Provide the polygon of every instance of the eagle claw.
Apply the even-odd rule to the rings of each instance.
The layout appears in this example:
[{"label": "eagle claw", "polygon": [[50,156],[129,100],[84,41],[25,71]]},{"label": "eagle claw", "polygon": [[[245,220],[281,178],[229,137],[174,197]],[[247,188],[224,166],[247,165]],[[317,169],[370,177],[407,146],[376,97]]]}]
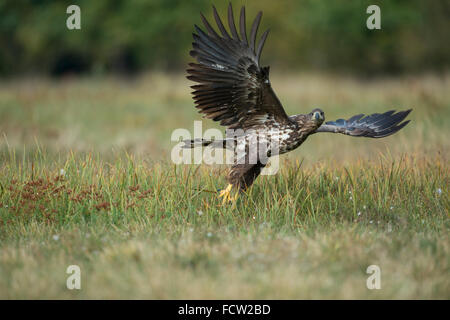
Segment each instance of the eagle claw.
[{"label": "eagle claw", "polygon": [[227,202],[235,202],[237,199],[238,195],[237,191],[235,195],[232,195],[232,184],[229,184],[226,189],[220,191],[219,196],[219,197],[223,197],[222,204],[223,205]]}]

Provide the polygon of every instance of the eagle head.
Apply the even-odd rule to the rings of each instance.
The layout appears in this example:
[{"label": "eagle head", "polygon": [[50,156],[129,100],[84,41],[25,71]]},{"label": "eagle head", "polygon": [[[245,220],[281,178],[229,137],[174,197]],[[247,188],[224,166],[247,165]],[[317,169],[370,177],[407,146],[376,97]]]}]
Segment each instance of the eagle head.
[{"label": "eagle head", "polygon": [[314,121],[319,126],[324,122],[325,118],[324,113],[321,109],[317,108],[316,108],[312,110],[308,115],[311,121]]}]

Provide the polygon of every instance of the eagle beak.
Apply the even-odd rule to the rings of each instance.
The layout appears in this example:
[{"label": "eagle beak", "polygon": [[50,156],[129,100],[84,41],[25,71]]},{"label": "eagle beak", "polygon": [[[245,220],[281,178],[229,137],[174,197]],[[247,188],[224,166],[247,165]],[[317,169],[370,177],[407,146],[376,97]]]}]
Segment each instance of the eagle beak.
[{"label": "eagle beak", "polygon": [[324,118],[322,114],[320,112],[316,111],[315,113],[314,111],[313,118],[318,122],[323,122]]}]

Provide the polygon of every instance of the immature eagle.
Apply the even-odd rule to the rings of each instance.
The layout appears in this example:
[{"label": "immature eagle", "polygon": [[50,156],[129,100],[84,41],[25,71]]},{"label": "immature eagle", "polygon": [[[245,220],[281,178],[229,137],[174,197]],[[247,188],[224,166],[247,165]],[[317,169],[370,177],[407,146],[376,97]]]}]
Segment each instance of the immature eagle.
[{"label": "immature eagle", "polygon": [[229,134],[230,130],[227,130],[227,138],[221,141],[201,140],[185,140],[184,148],[209,145],[216,147],[233,149],[238,154],[227,178],[230,185],[220,193],[224,201],[237,199],[230,194],[232,189],[243,191],[252,184],[266,164],[259,153],[251,162],[249,154],[262,144],[266,146],[264,154],[267,157],[288,152],[300,146],[310,134],[322,132],[341,133],[349,136],[379,138],[391,135],[403,128],[409,121],[403,121],[411,110],[399,112],[391,111],[364,116],[364,114],[355,115],[347,120],[341,119],[324,123],[324,111],[315,108],[311,113],[288,116],[274,92],[269,81],[269,67],[261,67],[259,62],[262,49],[268,34],[268,30],[264,32],[257,44],[256,37],[262,13],[258,13],[252,25],[249,39],[246,34],[245,7],[240,10],[239,33],[235,25],[231,2],[228,8],[228,22],[230,33],[226,30],[214,6],[213,12],[220,34],[215,31],[202,14],[200,15],[207,32],[195,25],[193,49],[190,53],[199,63],[189,63],[188,78],[200,84],[192,86],[196,107],[204,116],[240,133]]}]

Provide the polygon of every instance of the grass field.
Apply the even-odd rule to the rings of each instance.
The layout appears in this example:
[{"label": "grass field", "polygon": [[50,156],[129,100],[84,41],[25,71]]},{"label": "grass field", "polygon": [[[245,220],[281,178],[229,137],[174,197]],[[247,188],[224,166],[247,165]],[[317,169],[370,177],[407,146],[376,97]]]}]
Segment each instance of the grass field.
[{"label": "grass field", "polygon": [[[450,76],[427,75],[392,79],[386,78],[371,81],[320,75],[274,75],[272,82],[288,113],[305,113],[318,106],[323,109],[328,120],[358,114],[412,108],[411,123],[396,135],[378,140],[323,134],[312,136],[298,150],[281,158],[281,170],[277,175],[260,177],[246,195],[241,196],[235,206],[223,206],[213,191],[225,185],[226,166],[173,165],[170,160],[171,134],[175,128],[193,129],[193,121],[200,119],[190,99],[188,83],[182,74],[165,75],[150,74],[134,80],[98,78],[53,80],[37,79],[11,80],[0,84],[0,298],[54,298],[58,299],[99,298],[207,299],[224,298],[300,299],[305,298],[375,299],[384,298],[450,298],[449,169]],[[369,290],[366,286],[366,267],[377,264],[381,270],[381,290]],[[82,290],[68,290],[66,269],[70,264],[81,267]],[[204,120],[203,129],[218,126]]]}]

